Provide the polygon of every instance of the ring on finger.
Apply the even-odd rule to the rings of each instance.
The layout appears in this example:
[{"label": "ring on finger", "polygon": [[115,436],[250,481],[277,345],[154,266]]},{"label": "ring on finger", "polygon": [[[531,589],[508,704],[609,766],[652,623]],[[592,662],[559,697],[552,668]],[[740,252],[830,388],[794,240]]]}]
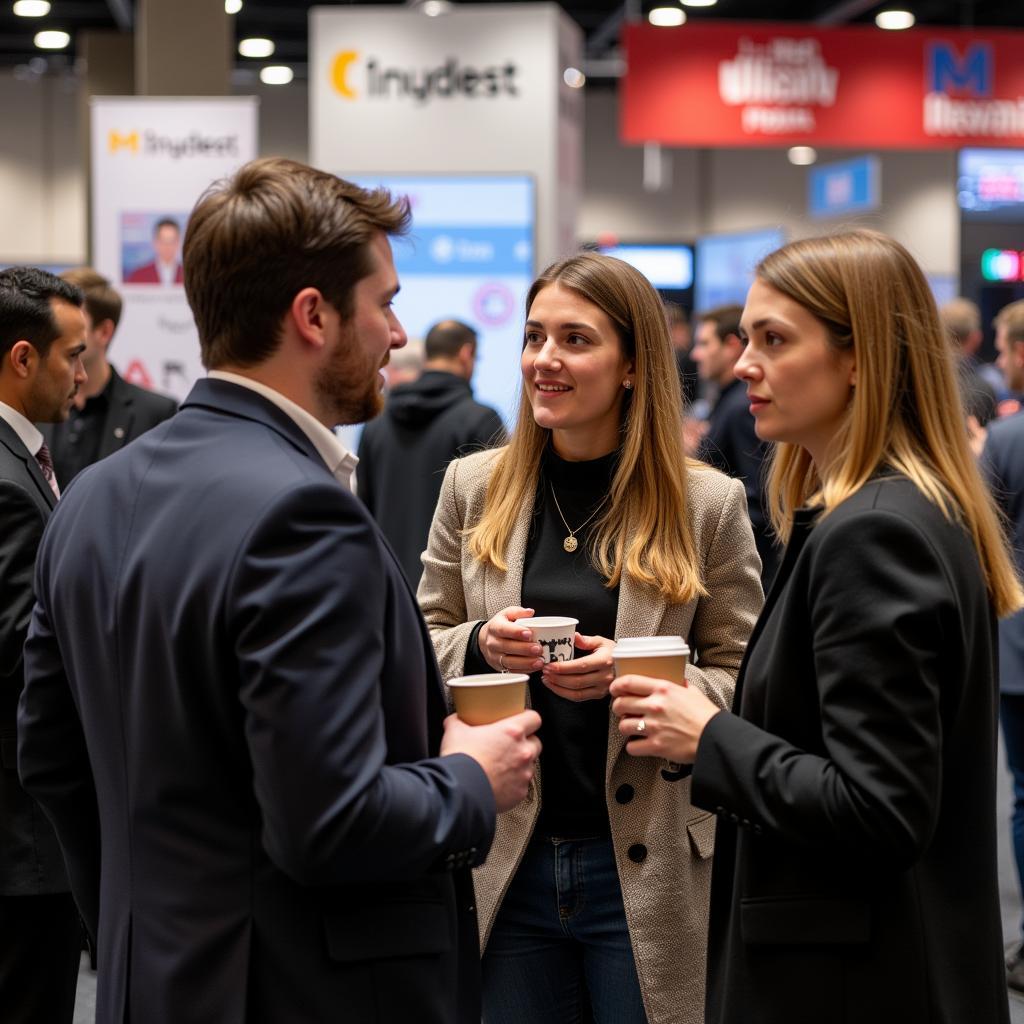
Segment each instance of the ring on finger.
[{"label": "ring on finger", "polygon": [[644,718],[638,718],[636,725],[636,733],[641,734],[645,733],[646,727],[646,723]]},{"label": "ring on finger", "polygon": [[507,672],[508,670],[504,662],[504,655],[499,653],[499,666],[503,672]]}]

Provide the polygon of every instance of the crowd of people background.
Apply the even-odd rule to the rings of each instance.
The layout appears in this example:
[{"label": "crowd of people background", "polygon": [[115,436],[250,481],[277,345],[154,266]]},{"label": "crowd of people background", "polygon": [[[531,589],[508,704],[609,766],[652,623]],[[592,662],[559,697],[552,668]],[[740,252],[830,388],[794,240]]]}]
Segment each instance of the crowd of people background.
[{"label": "crowd of people background", "polygon": [[[519,409],[510,430],[471,394],[477,339],[473,326],[441,318],[384,393],[384,379],[409,349],[392,304],[400,284],[388,241],[409,231],[408,203],[290,161],[264,158],[211,187],[193,210],[183,244],[183,279],[208,373],[180,406],[124,382],[106,358],[121,312],[116,292],[95,272],[0,271],[0,541],[3,771],[0,775],[0,999],[11,1022],[70,1022],[84,928],[98,965],[98,1022],[371,1021],[639,1024],[1008,1021],[1007,985],[1024,990],[1022,946],[1004,958],[996,867],[997,724],[1001,719],[1015,792],[1012,838],[1024,878],[1024,412],[1024,301],[995,318],[996,368],[978,362],[981,320],[966,299],[938,309],[917,262],[897,241],[867,229],[789,243],[759,262],[745,305],[697,311],[693,328],[627,263],[586,251],[559,260],[539,274],[525,301]],[[489,671],[528,674],[528,709],[492,725],[470,726],[451,713],[444,680]],[[617,639],[682,636],[692,650],[684,684],[614,672]],[[570,614],[579,620],[573,661],[547,663],[523,618]],[[332,428],[366,422],[357,458]]]}]

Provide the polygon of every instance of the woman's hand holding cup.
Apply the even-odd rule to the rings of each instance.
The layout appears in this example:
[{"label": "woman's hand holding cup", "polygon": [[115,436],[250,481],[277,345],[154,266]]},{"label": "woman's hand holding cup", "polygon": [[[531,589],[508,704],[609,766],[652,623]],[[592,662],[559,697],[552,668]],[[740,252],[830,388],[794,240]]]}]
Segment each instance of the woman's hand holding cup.
[{"label": "woman's hand holding cup", "polygon": [[587,636],[575,633],[575,647],[593,653],[568,661],[552,661],[544,666],[541,678],[543,683],[554,693],[562,698],[578,702],[603,698],[608,694],[610,685],[615,676],[613,656],[615,641],[599,636]]},{"label": "woman's hand holding cup", "polygon": [[516,619],[533,617],[533,609],[516,606],[511,606],[495,614],[480,630],[477,641],[483,659],[496,671],[534,673],[544,665],[540,643],[534,642],[531,630],[516,625]]}]

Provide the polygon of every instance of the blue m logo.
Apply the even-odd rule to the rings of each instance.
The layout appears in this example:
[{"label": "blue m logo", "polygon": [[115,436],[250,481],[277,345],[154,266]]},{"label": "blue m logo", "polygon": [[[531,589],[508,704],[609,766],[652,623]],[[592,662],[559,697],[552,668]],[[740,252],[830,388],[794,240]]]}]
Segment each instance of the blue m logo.
[{"label": "blue m logo", "polygon": [[994,63],[990,44],[978,42],[969,44],[962,58],[952,44],[940,42],[928,43],[926,62],[928,92],[969,92],[978,97],[991,96],[993,89]]}]

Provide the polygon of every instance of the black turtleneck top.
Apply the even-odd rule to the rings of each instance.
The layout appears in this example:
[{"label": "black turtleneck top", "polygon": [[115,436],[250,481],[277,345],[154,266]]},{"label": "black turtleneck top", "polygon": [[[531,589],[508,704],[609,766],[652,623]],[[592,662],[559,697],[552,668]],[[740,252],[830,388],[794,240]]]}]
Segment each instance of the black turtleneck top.
[{"label": "black turtleneck top", "polygon": [[[578,633],[614,638],[619,588],[609,589],[590,561],[590,544],[593,528],[602,512],[581,529],[577,530],[608,496],[619,452],[592,461],[572,462],[561,459],[550,446],[544,456],[525,556],[521,604],[534,610],[536,616],[559,615],[578,618]],[[605,794],[609,698],[575,703],[548,690],[537,673],[530,678],[531,705],[540,713],[542,807],[536,830],[538,835],[578,838],[608,835],[609,825]],[[479,655],[474,635],[466,670],[491,670]],[[569,532],[564,522],[574,529],[579,545],[574,553],[567,553],[562,545]],[[576,658],[591,653],[576,649]],[[562,511],[560,516],[552,490]]]}]

